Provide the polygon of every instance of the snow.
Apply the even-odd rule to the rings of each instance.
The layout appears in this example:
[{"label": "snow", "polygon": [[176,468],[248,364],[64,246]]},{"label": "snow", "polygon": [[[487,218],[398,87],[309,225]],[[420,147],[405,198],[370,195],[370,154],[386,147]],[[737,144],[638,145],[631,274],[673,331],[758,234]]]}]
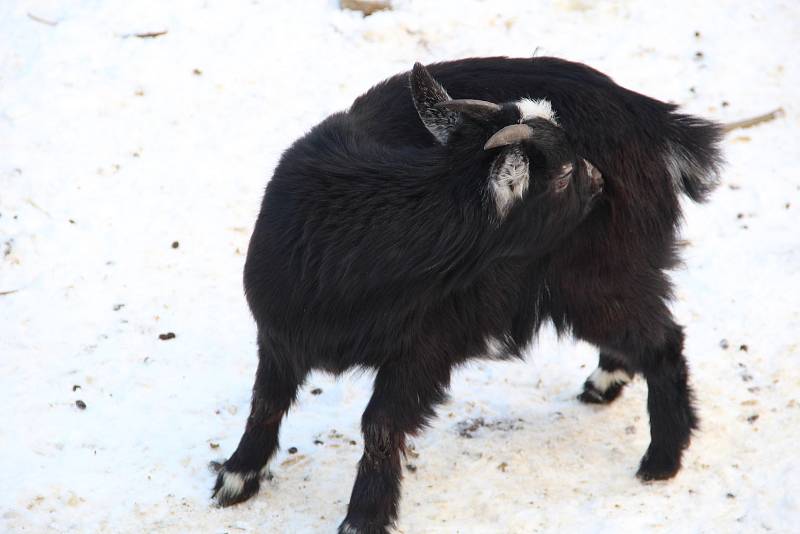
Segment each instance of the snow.
[{"label": "snow", "polygon": [[[799,106],[800,6],[795,2],[591,2],[584,0],[395,2],[395,9],[366,17],[339,9],[336,0],[295,2],[196,0],[85,1],[5,0],[0,7],[0,294],[0,530],[26,532],[332,532],[344,515],[360,451],[359,418],[370,393],[371,375],[312,376],[282,429],[282,449],[271,465],[275,476],[252,501],[225,510],[211,506],[209,462],[232,453],[244,426],[256,362],[253,324],[240,289],[243,257],[265,184],[283,148],[329,113],[344,108],[372,84],[413,64],[475,55],[556,55],[589,63],[629,87],[723,122],[783,107],[784,117],[726,136],[723,184],[707,206],[686,205],[686,268],[675,272],[675,314],[687,328],[687,349],[703,421],[676,480],[644,486],[633,477],[648,440],[644,384],[637,378],[614,405],[602,408],[580,405],[574,398],[596,364],[594,349],[544,332],[525,363],[475,363],[456,374],[450,399],[429,431],[417,438],[405,477],[398,532],[719,532],[790,531],[800,519],[800,231],[800,111]],[[167,30],[163,36],[142,39],[129,34]]]}]

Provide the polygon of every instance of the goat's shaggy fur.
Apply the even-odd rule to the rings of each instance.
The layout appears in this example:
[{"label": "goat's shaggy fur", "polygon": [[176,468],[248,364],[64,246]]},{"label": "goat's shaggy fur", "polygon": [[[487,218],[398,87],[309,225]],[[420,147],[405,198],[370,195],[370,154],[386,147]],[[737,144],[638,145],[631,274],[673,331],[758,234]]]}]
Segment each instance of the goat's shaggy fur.
[{"label": "goat's shaggy fur", "polygon": [[405,435],[419,433],[445,396],[453,366],[475,357],[518,358],[544,320],[600,348],[600,365],[583,386],[582,402],[613,401],[633,374],[642,374],[647,381],[652,440],[637,473],[642,480],[671,478],[679,469],[681,455],[697,422],[683,353],[683,333],[667,309],[672,290],[665,271],[677,265],[676,230],[681,217],[679,193],[701,202],[714,187],[720,162],[718,125],[676,112],[676,107],[621,88],[605,75],[586,66],[553,58],[479,58],[422,66],[378,84],[356,100],[348,111],[332,115],[286,150],[268,186],[248,251],[244,277],[247,299],[258,326],[259,359],[249,420],[237,451],[222,465],[214,495],[225,506],[251,497],[277,446],[280,423],[310,369],[341,373],[356,366],[377,369],[373,396],[363,416],[364,450],[342,532],[384,532],[396,518]]}]

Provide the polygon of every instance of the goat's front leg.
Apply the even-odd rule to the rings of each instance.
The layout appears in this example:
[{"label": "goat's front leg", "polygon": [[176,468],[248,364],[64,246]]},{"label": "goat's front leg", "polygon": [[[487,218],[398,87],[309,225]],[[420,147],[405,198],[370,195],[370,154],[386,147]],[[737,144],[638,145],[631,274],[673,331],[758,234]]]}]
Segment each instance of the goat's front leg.
[{"label": "goat's front leg", "polygon": [[259,340],[259,362],[256,375],[251,404],[251,413],[247,420],[245,431],[236,450],[230,458],[222,464],[211,464],[219,472],[213,491],[213,498],[222,506],[229,506],[248,499],[258,492],[261,478],[266,474],[268,462],[277,449],[279,431],[282,419],[295,399],[302,378],[299,380],[293,371],[268,343]]},{"label": "goat's front leg", "polygon": [[583,387],[583,392],[577,397],[581,402],[589,404],[609,404],[618,398],[626,384],[630,382],[633,377],[633,373],[623,358],[616,357],[609,353],[601,351],[599,355],[599,361],[598,366],[586,380]]},{"label": "goat's front leg", "polygon": [[402,473],[400,456],[404,449],[406,435],[418,433],[434,414],[435,406],[445,398],[450,375],[450,365],[446,363],[439,367],[406,361],[398,361],[385,364],[379,369],[375,382],[373,395],[362,417],[362,428],[364,440],[364,453],[359,463],[357,475],[349,503],[347,516],[338,529],[340,534],[383,534],[396,521]]}]

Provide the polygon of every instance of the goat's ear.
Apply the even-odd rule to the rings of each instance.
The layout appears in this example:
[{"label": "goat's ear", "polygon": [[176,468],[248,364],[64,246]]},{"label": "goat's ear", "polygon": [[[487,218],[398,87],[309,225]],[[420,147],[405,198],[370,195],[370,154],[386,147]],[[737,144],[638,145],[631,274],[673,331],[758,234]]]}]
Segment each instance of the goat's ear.
[{"label": "goat's ear", "polygon": [[514,204],[522,199],[528,189],[530,180],[529,161],[523,150],[518,146],[512,146],[502,151],[495,159],[490,168],[488,189],[494,202],[498,219],[502,220]]},{"label": "goat's ear", "polygon": [[410,86],[414,104],[422,122],[428,130],[440,144],[446,144],[450,134],[455,128],[459,120],[459,113],[436,105],[451,100],[449,95],[442,85],[437,82],[423,65],[419,63],[415,63],[409,77]]}]

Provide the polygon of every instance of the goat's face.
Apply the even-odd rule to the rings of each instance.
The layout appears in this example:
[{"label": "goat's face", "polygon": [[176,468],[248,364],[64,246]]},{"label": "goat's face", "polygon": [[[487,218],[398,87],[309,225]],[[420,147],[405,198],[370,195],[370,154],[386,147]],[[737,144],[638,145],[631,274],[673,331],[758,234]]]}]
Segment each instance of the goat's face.
[{"label": "goat's face", "polygon": [[475,100],[452,100],[442,86],[436,82],[421,64],[415,64],[410,77],[411,88],[415,106],[423,123],[440,144],[450,147],[459,158],[481,149],[491,161],[487,174],[485,197],[493,206],[496,220],[502,221],[516,205],[540,205],[569,204],[585,216],[602,190],[603,180],[600,171],[577,153],[560,125],[549,101],[525,99],[511,103],[498,104]]}]

